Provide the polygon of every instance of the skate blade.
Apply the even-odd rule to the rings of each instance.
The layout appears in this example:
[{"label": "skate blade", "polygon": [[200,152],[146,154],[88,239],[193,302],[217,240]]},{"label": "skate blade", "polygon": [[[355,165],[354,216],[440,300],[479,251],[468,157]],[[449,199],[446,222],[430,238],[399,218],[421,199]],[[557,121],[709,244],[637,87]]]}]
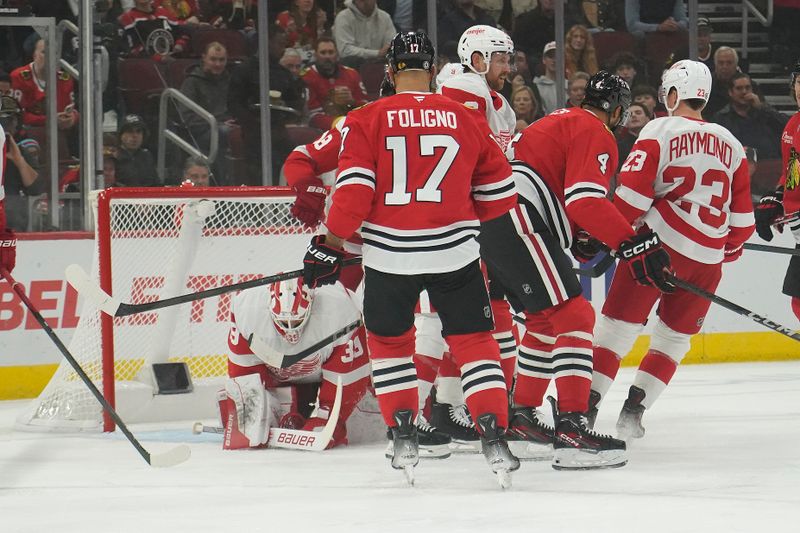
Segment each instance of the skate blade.
[{"label": "skate blade", "polygon": [[410,465],[403,466],[403,472],[407,482],[409,486],[414,486],[415,480],[414,470],[414,466]]},{"label": "skate blade", "polygon": [[549,461],[553,459],[554,454],[552,445],[546,445],[525,441],[508,441],[509,449],[519,460],[532,461]]},{"label": "skate blade", "polygon": [[[420,446],[419,450],[419,459],[445,459],[450,457],[451,451],[449,445],[428,446],[424,447]],[[390,440],[384,454],[386,458],[391,460],[393,457],[393,446]]]},{"label": "skate blade", "polygon": [[470,441],[452,440],[449,445],[449,449],[452,453],[463,454],[472,454],[481,453],[480,440]]},{"label": "skate blade", "polygon": [[588,452],[583,450],[569,449],[561,449],[556,451],[553,459],[552,468],[556,470],[591,470],[613,468],[618,468],[627,464],[627,458],[624,450],[611,450],[596,452]]}]

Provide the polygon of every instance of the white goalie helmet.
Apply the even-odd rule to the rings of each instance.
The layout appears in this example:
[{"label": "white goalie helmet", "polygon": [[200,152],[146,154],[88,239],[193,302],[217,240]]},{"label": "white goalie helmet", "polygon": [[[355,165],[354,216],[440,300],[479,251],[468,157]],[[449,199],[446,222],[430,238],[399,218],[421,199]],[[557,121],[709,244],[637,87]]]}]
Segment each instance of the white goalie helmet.
[{"label": "white goalie helmet", "polygon": [[677,93],[677,100],[675,106],[668,110],[671,114],[681,100],[694,99],[701,99],[707,102],[710,96],[712,84],[712,76],[707,66],[702,62],[687,60],[682,60],[675,63],[663,73],[661,87],[659,93],[659,100],[667,106],[667,96],[674,87]]},{"label": "white goalie helmet", "polygon": [[310,315],[313,298],[313,294],[303,282],[301,277],[273,283],[270,287],[270,311],[273,322],[276,328],[287,341],[292,344],[298,343],[303,329]]},{"label": "white goalie helmet", "polygon": [[497,52],[510,54],[514,54],[514,44],[512,40],[506,33],[499,29],[485,25],[477,25],[469,28],[463,33],[459,40],[458,47],[458,54],[462,65],[466,66],[478,74],[486,74],[486,72],[477,72],[471,63],[471,59],[474,52],[480,52],[487,64],[487,70],[492,54]]}]

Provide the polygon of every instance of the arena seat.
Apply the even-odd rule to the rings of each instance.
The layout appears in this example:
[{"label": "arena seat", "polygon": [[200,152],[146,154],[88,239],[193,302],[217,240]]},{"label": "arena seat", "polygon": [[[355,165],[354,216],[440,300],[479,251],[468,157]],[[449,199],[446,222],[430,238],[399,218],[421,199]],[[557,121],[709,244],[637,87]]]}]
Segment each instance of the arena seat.
[{"label": "arena seat", "polygon": [[246,40],[244,36],[241,32],[235,30],[219,29],[199,29],[192,34],[191,41],[191,48],[194,55],[201,56],[207,44],[215,41],[219,42],[225,46],[227,50],[229,60],[242,59],[248,56],[248,48]]},{"label": "arena seat", "polygon": [[183,82],[190,68],[199,64],[198,59],[182,58],[180,59],[176,59],[168,64],[166,71],[166,78],[168,87],[180,89]]},{"label": "arena seat", "polygon": [[368,62],[361,65],[359,69],[359,73],[367,93],[367,98],[370,100],[378,100],[380,88],[384,75],[384,64],[380,62]]},{"label": "arena seat", "polygon": [[149,103],[157,98],[167,85],[164,65],[149,58],[120,58],[118,62],[118,90],[124,106],[124,114],[135,113],[143,116],[150,106],[157,106],[157,103]]}]

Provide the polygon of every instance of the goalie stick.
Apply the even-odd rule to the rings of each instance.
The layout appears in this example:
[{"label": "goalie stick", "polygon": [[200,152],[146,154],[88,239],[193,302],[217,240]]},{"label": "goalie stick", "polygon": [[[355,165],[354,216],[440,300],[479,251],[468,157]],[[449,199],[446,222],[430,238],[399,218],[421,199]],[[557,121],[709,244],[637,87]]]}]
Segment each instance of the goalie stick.
[{"label": "goalie stick", "polygon": [[776,253],[796,256],[800,256],[800,249],[795,249],[783,247],[766,245],[751,243],[746,243],[743,245],[744,249],[758,251]]},{"label": "goalie stick", "polygon": [[362,320],[357,320],[317,342],[311,346],[295,354],[284,355],[275,350],[253,334],[247,339],[248,344],[255,355],[267,364],[275,368],[286,368],[302,360],[326,346],[353,331],[362,325]]},{"label": "goalie stick", "polygon": [[800,335],[790,328],[774,322],[743,307],[694,285],[674,275],[669,275],[670,281],[680,288],[693,293],[740,315],[749,318],[755,322],[795,340],[800,342]]},{"label": "goalie stick", "polygon": [[[337,425],[341,406],[342,388],[341,377],[337,377],[337,388],[334,403],[327,422],[321,431],[312,431],[282,428],[269,428],[268,447],[312,451],[324,451],[330,442]],[[198,434],[203,432],[225,434],[224,428],[216,426],[206,426],[197,421],[193,426],[193,433]]]},{"label": "goalie stick", "polygon": [[[83,268],[76,264],[70,264],[65,271],[65,278],[79,294],[90,300],[103,312],[111,316],[122,317],[164,308],[204,299],[232,292],[270,284],[276,282],[300,277],[303,273],[302,269],[218,287],[156,301],[138,304],[124,303],[104,291],[99,285],[92,281]],[[361,263],[361,257],[352,257],[341,262],[343,267]]]},{"label": "goalie stick", "polygon": [[190,458],[191,450],[187,445],[179,445],[166,452],[153,454],[146,450],[133,435],[114,409],[103,396],[82,368],[26,295],[22,287],[5,268],[0,267],[0,273],[11,286],[13,290],[26,306],[45,332],[55,344],[63,356],[104,409],[111,417],[130,443],[150,466],[157,467],[170,467],[184,462]]}]

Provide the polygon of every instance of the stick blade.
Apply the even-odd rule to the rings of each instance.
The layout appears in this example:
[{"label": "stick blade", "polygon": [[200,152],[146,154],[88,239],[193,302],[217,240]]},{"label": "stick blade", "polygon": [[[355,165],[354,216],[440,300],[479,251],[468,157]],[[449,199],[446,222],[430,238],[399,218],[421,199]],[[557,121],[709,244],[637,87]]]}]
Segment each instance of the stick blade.
[{"label": "stick blade", "polygon": [[65,277],[69,284],[81,295],[93,302],[100,310],[109,315],[114,316],[119,308],[121,303],[103,290],[91,280],[83,268],[76,264],[70,264],[65,270]]},{"label": "stick blade", "polygon": [[155,454],[150,454],[149,461],[148,461],[151,466],[160,468],[171,467],[182,463],[188,460],[191,455],[191,449],[186,445],[180,445],[166,452]]}]

